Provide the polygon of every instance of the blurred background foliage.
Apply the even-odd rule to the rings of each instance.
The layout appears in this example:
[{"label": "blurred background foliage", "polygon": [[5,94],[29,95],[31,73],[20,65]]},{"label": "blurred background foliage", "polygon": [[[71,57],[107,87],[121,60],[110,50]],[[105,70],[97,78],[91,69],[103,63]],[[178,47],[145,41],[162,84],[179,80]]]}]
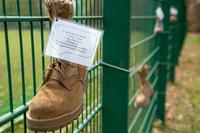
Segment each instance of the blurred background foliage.
[{"label": "blurred background foliage", "polygon": [[185,0],[187,8],[187,15],[188,27],[188,31],[193,32],[200,32],[200,0]]}]

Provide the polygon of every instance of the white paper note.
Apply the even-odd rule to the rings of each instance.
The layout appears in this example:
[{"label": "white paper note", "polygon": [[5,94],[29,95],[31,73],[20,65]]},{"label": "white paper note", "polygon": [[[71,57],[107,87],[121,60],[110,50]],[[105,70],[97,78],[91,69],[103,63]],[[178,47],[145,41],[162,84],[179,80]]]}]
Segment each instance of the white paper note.
[{"label": "white paper note", "polygon": [[156,15],[158,18],[159,19],[162,21],[164,19],[164,15],[163,11],[161,7],[158,7],[156,10]]},{"label": "white paper note", "polygon": [[178,14],[178,9],[174,8],[176,7],[171,7],[170,10],[170,14],[173,15],[177,16]]},{"label": "white paper note", "polygon": [[58,19],[58,21],[54,21],[52,27],[47,46],[45,54],[48,56],[52,57],[57,58],[75,63],[90,67],[91,66],[92,66],[96,51],[101,38],[103,34],[103,32],[104,31],[95,29],[85,26],[72,22],[64,20]]}]

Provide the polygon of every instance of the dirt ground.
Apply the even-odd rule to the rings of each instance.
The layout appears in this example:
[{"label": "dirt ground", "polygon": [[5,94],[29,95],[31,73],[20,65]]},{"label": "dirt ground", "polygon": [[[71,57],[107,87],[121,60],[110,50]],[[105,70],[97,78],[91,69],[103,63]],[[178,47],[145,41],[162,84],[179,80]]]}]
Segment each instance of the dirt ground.
[{"label": "dirt ground", "polygon": [[155,122],[154,126],[153,133],[200,133],[200,34],[190,34],[192,33],[188,34],[185,43],[185,45],[180,58],[180,64],[177,66],[176,71],[176,80],[175,84],[172,84],[168,85],[167,95],[166,110],[166,124],[165,126],[161,126],[158,121],[156,122]]}]

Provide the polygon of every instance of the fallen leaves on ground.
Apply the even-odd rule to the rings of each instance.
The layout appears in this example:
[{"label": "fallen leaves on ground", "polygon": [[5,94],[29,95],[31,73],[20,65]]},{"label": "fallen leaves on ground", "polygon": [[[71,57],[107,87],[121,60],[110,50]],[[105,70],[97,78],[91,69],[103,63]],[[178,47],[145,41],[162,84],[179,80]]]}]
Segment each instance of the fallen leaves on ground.
[{"label": "fallen leaves on ground", "polygon": [[168,85],[166,101],[166,123],[165,125],[161,125],[159,121],[157,120],[154,125],[153,133],[200,133],[200,34],[191,34],[191,33],[187,35],[187,36],[184,48],[182,52],[182,54],[180,58],[180,62],[176,69],[176,80],[175,84],[170,84]]}]

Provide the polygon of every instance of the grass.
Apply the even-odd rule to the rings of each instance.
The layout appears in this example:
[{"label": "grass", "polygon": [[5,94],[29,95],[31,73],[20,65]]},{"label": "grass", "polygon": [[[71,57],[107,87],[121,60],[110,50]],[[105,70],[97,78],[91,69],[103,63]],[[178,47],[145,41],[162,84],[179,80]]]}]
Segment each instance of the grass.
[{"label": "grass", "polygon": [[[14,108],[18,107],[18,106],[22,105],[22,88],[21,69],[21,65],[20,60],[21,62],[20,54],[19,35],[17,30],[9,30],[8,34],[9,36],[9,46],[10,56],[11,70],[12,82],[13,102]],[[8,83],[7,62],[4,31],[0,31],[0,42],[1,46],[0,53],[1,53],[0,60],[0,92],[1,90],[0,97],[0,116],[8,112],[9,112],[9,104],[10,104],[9,100]],[[32,69],[32,59],[31,42],[30,31],[28,30],[23,30],[22,34],[23,36],[23,46],[24,52],[22,53],[26,56],[24,56],[24,63],[25,83],[26,99],[28,102],[33,95],[33,82],[32,78],[33,74]],[[36,80],[37,88],[41,85],[42,79],[42,55],[41,44],[40,31],[36,29],[35,31],[34,29],[34,40],[35,56]],[[44,31],[45,43],[47,40],[48,31]]]},{"label": "grass", "polygon": [[199,53],[200,47],[200,34],[188,34],[185,43],[180,60],[180,64],[177,68],[176,75],[176,83],[171,85],[169,85],[167,92],[167,100],[166,107],[167,111],[166,116],[166,125],[164,126],[160,125],[156,122],[154,130],[154,133],[199,133],[200,129],[200,124],[199,126],[200,118],[200,104],[199,106],[200,100],[199,94],[200,92],[200,58],[200,51]]}]

